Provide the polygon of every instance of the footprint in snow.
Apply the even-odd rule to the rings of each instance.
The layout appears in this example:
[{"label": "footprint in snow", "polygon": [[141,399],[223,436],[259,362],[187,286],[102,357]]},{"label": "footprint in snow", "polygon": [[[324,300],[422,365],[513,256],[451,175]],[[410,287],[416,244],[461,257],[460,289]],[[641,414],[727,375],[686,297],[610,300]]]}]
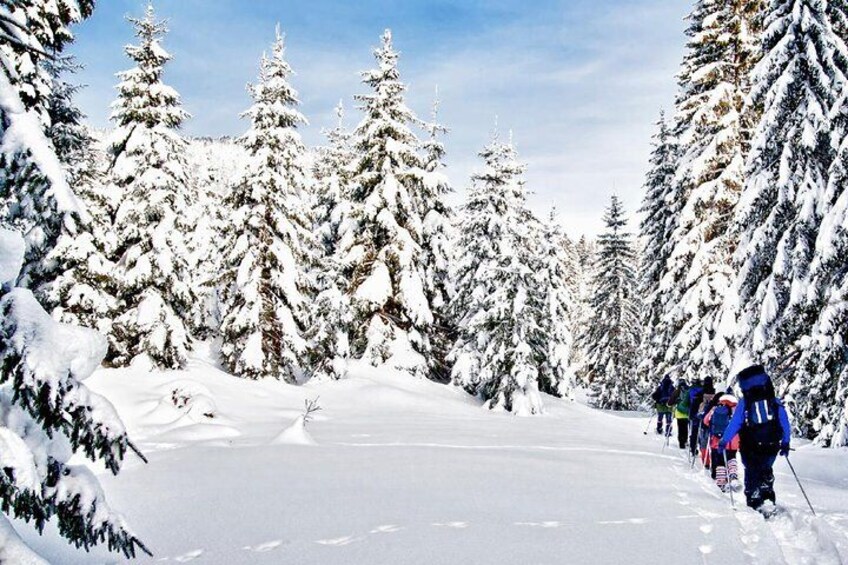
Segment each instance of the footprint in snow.
[{"label": "footprint in snow", "polygon": [[432,526],[437,527],[444,527],[458,529],[464,529],[468,527],[470,523],[455,521],[457,522],[437,523],[433,523]]},{"label": "footprint in snow", "polygon": [[708,555],[712,553],[713,549],[714,548],[710,545],[703,545],[699,546],[699,551],[700,551],[702,555]]},{"label": "footprint in snow", "polygon": [[359,540],[353,536],[345,536],[343,537],[330,539],[318,540],[315,542],[322,545],[333,546],[345,546]]},{"label": "footprint in snow", "polygon": [[203,549],[198,549],[186,553],[182,555],[175,557],[174,560],[181,563],[188,562],[196,559],[200,557],[203,553]]},{"label": "footprint in snow", "polygon": [[546,521],[544,522],[515,522],[515,525],[520,526],[524,526],[546,528],[557,528],[563,525],[560,521]]},{"label": "footprint in snow", "polygon": [[275,540],[267,542],[254,546],[246,546],[242,549],[250,551],[261,553],[267,552],[277,548],[282,544],[282,540]]},{"label": "footprint in snow", "polygon": [[391,533],[401,531],[402,527],[395,525],[383,525],[377,527],[369,532],[372,534]]},{"label": "footprint in snow", "polygon": [[649,520],[642,518],[633,518],[629,519],[621,520],[601,521],[597,524],[606,525],[627,525],[625,524],[640,525],[645,524],[649,522]]},{"label": "footprint in snow", "polygon": [[710,524],[705,524],[700,526],[700,531],[705,534],[709,534],[713,532],[714,526]]}]

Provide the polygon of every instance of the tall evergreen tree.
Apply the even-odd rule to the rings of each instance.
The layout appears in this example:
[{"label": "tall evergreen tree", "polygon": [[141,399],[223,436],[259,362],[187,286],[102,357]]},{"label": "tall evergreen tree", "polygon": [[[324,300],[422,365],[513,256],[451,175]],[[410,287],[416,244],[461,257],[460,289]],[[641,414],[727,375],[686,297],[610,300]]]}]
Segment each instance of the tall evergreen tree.
[{"label": "tall evergreen tree", "polygon": [[80,88],[67,82],[66,74],[75,72],[78,68],[73,59],[68,57],[54,59],[48,65],[53,81],[53,88],[49,101],[50,126],[47,131],[71,186],[86,208],[87,218],[74,233],[62,231],[54,247],[45,257],[43,283],[35,290],[41,303],[60,321],[97,329],[107,336],[111,331],[111,319],[117,304],[110,275],[115,265],[109,258],[115,245],[112,229],[111,199],[107,195],[103,171],[105,158],[89,129],[84,123],[85,116],[75,104],[73,98]]},{"label": "tall evergreen tree", "polygon": [[335,255],[339,240],[339,230],[342,219],[350,215],[350,184],[355,155],[352,145],[352,137],[344,123],[344,107],[341,100],[335,110],[338,121],[336,127],[326,133],[327,145],[317,148],[313,173],[315,181],[316,206],[314,212],[316,229],[324,248],[325,255]]},{"label": "tall evergreen tree", "polygon": [[454,332],[449,311],[449,306],[452,293],[450,286],[449,261],[453,236],[453,212],[447,200],[453,191],[445,172],[445,147],[439,136],[448,133],[448,129],[438,122],[439,100],[437,91],[430,122],[423,124],[429,136],[422,144],[424,155],[423,169],[419,172],[421,180],[420,205],[422,221],[422,260],[425,279],[425,289],[431,301],[434,318],[434,326],[431,336],[433,377],[439,380],[449,380],[449,371],[447,356],[452,345],[451,338]]},{"label": "tall evergreen tree", "polygon": [[[3,432],[3,472],[0,476],[0,501],[6,514],[33,524],[41,533],[49,521],[55,518],[60,534],[77,547],[89,548],[102,543],[128,557],[147,550],[131,531],[122,516],[109,507],[97,477],[85,466],[71,464],[69,460],[76,453],[94,462],[101,462],[114,474],[118,474],[128,450],[137,451],[129,439],[120,420],[109,402],[88,390],[82,382],[99,366],[107,348],[106,340],[94,331],[58,324],[42,309],[29,290],[18,288],[7,292],[0,289],[0,385],[0,422]],[[19,235],[0,228],[0,244],[6,253]],[[11,265],[3,264],[3,272],[8,274]],[[9,92],[4,90],[2,100],[6,103]]]},{"label": "tall evergreen tree", "polygon": [[734,222],[741,239],[736,258],[740,266],[735,292],[726,307],[728,316],[738,320],[741,343],[767,358],[773,357],[804,335],[813,324],[813,312],[795,311],[791,317],[785,315],[792,296],[801,293],[813,258],[816,238],[824,207],[822,197],[826,192],[828,171],[834,158],[828,133],[832,127],[829,116],[839,89],[845,82],[844,70],[848,59],[844,43],[834,33],[825,11],[827,3],[822,0],[774,0],[769,5],[765,19],[764,56],[754,70],[754,86],[751,93],[752,102],[763,107],[763,114],[755,131],[749,160],[748,179]]},{"label": "tall evergreen tree", "polygon": [[552,210],[546,222],[540,223],[537,241],[537,258],[536,279],[534,287],[535,294],[540,306],[538,310],[540,315],[538,322],[541,341],[537,348],[539,356],[539,387],[541,391],[557,396],[569,396],[574,388],[574,373],[571,366],[573,346],[576,309],[575,302],[575,291],[577,287],[575,258],[571,253],[569,240],[562,231],[555,210]]},{"label": "tall evergreen tree", "polygon": [[120,302],[112,333],[113,363],[123,366],[142,353],[161,368],[181,368],[185,363],[190,342],[190,327],[193,298],[187,259],[187,235],[192,228],[188,221],[192,192],[187,171],[186,143],[177,130],[189,116],[181,107],[179,93],[162,82],[164,66],[172,57],[161,47],[161,40],[167,31],[165,24],[157,20],[152,5],[148,5],[144,19],[130,18],[140,44],[127,47],[126,52],[137,67],[121,73],[117,100],[113,105],[112,120],[117,123],[110,149],[110,191],[121,195],[113,218],[117,244],[115,251],[117,266],[113,277]]},{"label": "tall evergreen tree", "polygon": [[404,102],[405,85],[401,81],[397,65],[398,55],[393,46],[391,32],[387,30],[382,37],[382,45],[375,52],[378,68],[363,73],[363,82],[372,88],[372,93],[358,96],[364,117],[355,131],[355,149],[358,156],[351,184],[352,212],[344,222],[340,239],[343,274],[350,281],[349,290],[354,316],[351,332],[352,354],[376,365],[388,362],[418,375],[433,375],[435,321],[432,289],[428,288],[423,237],[425,214],[432,208],[423,204],[425,197],[421,175],[420,142],[411,129],[416,117]]},{"label": "tall evergreen tree", "polygon": [[[46,132],[50,129],[54,81],[49,60],[62,61],[62,51],[73,38],[69,26],[90,15],[94,2],[89,0],[79,2],[66,0],[23,0],[2,2],[2,7],[6,16],[0,24],[0,59],[5,77],[24,109],[35,117],[39,128]],[[65,191],[56,189],[54,181],[63,171],[33,166],[33,146],[19,153],[6,151],[0,157],[0,195],[3,205],[0,222],[23,232],[27,246],[26,259],[20,277],[21,284],[34,289],[53,281],[58,271],[49,255],[63,235],[75,238],[88,217],[76,198],[64,199]],[[16,130],[12,116],[1,116],[4,138],[9,139]],[[46,145],[53,146],[49,137]]]},{"label": "tall evergreen tree", "polygon": [[589,323],[590,317],[591,284],[594,276],[595,243],[583,234],[574,246],[577,288],[575,292],[574,336],[571,363],[575,370],[577,377],[584,381],[586,380],[586,373],[584,369],[585,357],[584,345],[579,338]]},{"label": "tall evergreen tree", "polygon": [[650,169],[645,180],[645,194],[640,212],[644,215],[640,225],[640,238],[643,246],[639,274],[639,294],[642,298],[640,313],[640,324],[642,331],[640,346],[640,361],[638,372],[643,388],[656,380],[656,372],[664,366],[668,343],[663,343],[663,337],[667,335],[662,326],[666,293],[660,284],[667,271],[669,258],[673,246],[670,229],[675,223],[670,202],[675,193],[675,178],[678,161],[677,143],[669,128],[665,115],[661,113],[657,126],[650,163]]},{"label": "tall evergreen tree", "polygon": [[[116,475],[128,450],[134,449],[110,403],[92,393],[81,383],[100,363],[106,348],[103,338],[93,332],[54,323],[27,289],[11,289],[24,260],[28,246],[18,233],[0,228],[0,338],[0,426],[3,432],[2,467],[0,478],[0,503],[5,514],[33,523],[39,533],[54,517],[61,535],[76,546],[88,548],[101,542],[131,558],[143,545],[130,531],[123,519],[108,506],[97,478],[84,466],[71,465],[69,460],[75,453],[102,463]],[[11,58],[32,49],[28,56],[39,57],[43,46],[31,37],[36,26],[27,24],[25,7],[33,7],[22,2],[0,2],[0,127],[2,164],[16,163],[27,174],[18,176],[18,182],[38,182],[61,213],[75,199],[53,147],[44,133],[37,109],[25,107],[18,92],[22,84],[18,64]],[[42,562],[32,551],[7,551],[14,544],[12,529],[1,516],[4,533],[2,556],[7,559],[27,559]],[[22,194],[33,188],[21,183]]]},{"label": "tall evergreen tree", "polygon": [[[848,148],[848,94],[844,89],[831,112],[831,146],[837,150],[828,173],[827,189],[821,197],[822,220],[819,225],[812,261],[801,292],[792,292],[785,317],[813,320],[812,325],[795,345],[801,352],[788,393],[796,424],[801,434],[823,445],[837,447],[848,446],[848,360],[845,353],[848,348],[848,265],[844,259],[848,250]],[[848,4],[839,0],[828,3],[827,15],[839,42],[845,43]]]},{"label": "tall evergreen tree", "polygon": [[688,54],[684,62],[676,123],[680,157],[676,179],[679,215],[671,240],[673,247],[667,256],[669,266],[662,285],[670,290],[662,324],[672,334],[665,361],[693,378],[727,374],[732,363],[731,345],[735,324],[721,321],[720,309],[735,274],[731,259],[737,243],[731,228],[731,220],[745,182],[745,162],[749,148],[751,122],[756,117],[754,107],[745,105],[751,84],[750,73],[760,54],[758,23],[761,0],[701,0],[696,4],[689,32]]},{"label": "tall evergreen tree", "polygon": [[352,146],[352,137],[344,125],[344,109],[341,101],[336,109],[338,125],[326,134],[328,145],[318,149],[313,173],[316,180],[315,230],[320,239],[322,253],[316,268],[315,280],[317,293],[313,308],[312,325],[308,330],[309,352],[309,377],[321,379],[340,379],[346,377],[350,355],[349,331],[352,321],[350,298],[346,293],[347,282],[342,272],[339,248],[339,238],[343,220],[351,216],[350,184],[355,155]]},{"label": "tall evergreen tree", "polygon": [[271,56],[262,58],[259,82],[250,88],[254,104],[245,114],[251,121],[251,128],[240,140],[251,156],[244,177],[226,199],[232,222],[226,227],[225,272],[223,276],[222,317],[223,357],[229,369],[236,375],[252,379],[271,377],[294,383],[301,378],[305,364],[306,344],[303,334],[309,325],[308,301],[313,288],[308,277],[318,247],[311,234],[312,225],[307,206],[308,176],[305,147],[296,128],[308,122],[297,108],[299,104],[297,93],[288,81],[293,72],[285,58],[284,40],[278,29]]},{"label": "tall evergreen tree", "polygon": [[89,17],[93,10],[96,0],[2,0],[0,4],[6,17],[0,25],[4,38],[0,43],[0,57],[7,76],[25,110],[34,112],[45,129],[52,123],[49,108],[54,85],[48,63],[51,58],[61,57],[62,52],[74,39],[71,26]]},{"label": "tall evergreen tree", "polygon": [[539,391],[541,334],[543,330],[539,325],[542,314],[534,268],[538,266],[535,220],[527,209],[523,164],[519,163],[513,143],[505,144],[496,137],[480,154],[485,164],[483,172],[472,177],[472,185],[461,214],[454,277],[456,293],[451,306],[458,328],[458,338],[450,355],[453,364],[452,377],[455,384],[480,397],[490,409],[503,409],[521,415],[539,414],[543,408]]},{"label": "tall evergreen tree", "polygon": [[614,195],[604,217],[606,230],[598,239],[598,251],[590,305],[592,310],[590,321],[581,338],[587,353],[585,369],[592,388],[593,403],[599,408],[616,410],[633,409],[638,403],[638,380],[635,372],[639,342],[639,311],[635,265],[636,257],[630,235],[626,230],[627,221],[620,199]]}]

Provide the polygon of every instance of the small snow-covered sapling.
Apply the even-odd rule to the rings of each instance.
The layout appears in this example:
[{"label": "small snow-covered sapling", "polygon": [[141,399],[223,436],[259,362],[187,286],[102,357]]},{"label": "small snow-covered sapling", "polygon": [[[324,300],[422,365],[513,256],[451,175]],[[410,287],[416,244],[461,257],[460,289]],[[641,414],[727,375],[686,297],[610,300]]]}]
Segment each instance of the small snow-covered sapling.
[{"label": "small snow-covered sapling", "polygon": [[312,419],[314,414],[322,410],[321,406],[318,403],[320,397],[316,397],[315,399],[305,399],[304,404],[303,420],[304,428]]}]

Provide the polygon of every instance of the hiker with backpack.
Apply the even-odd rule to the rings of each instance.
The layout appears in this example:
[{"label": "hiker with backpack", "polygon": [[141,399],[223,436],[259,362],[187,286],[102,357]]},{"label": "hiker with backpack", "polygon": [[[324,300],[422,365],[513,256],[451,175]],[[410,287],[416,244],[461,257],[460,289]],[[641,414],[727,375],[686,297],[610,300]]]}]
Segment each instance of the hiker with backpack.
[{"label": "hiker with backpack", "polygon": [[671,432],[672,408],[669,403],[674,390],[674,385],[670,375],[666,374],[660,383],[654,391],[651,397],[655,404],[655,409],[657,416],[656,432],[658,435],[663,433],[663,421],[665,421],[665,435],[670,436]]},{"label": "hiker with backpack", "polygon": [[689,392],[690,398],[689,422],[690,432],[689,441],[690,453],[693,458],[697,456],[700,443],[700,439],[704,434],[702,428],[703,409],[708,402],[713,398],[715,391],[712,377],[707,377],[703,380],[696,383]]},{"label": "hiker with backpack", "polygon": [[689,391],[690,387],[685,379],[681,377],[678,381],[677,386],[672,394],[669,404],[674,407],[673,415],[677,423],[677,436],[680,449],[686,449],[689,432],[689,414],[690,400]]},{"label": "hiker with backpack", "polygon": [[739,435],[731,436],[723,451],[719,450],[720,442],[724,437],[738,403],[737,399],[732,394],[719,394],[717,403],[711,407],[703,419],[704,427],[707,431],[709,439],[709,450],[707,458],[707,466],[711,472],[711,476],[722,492],[726,491],[738,477],[738,467],[736,459],[736,455],[739,449]]},{"label": "hiker with backpack", "polygon": [[698,388],[689,391],[690,402],[689,407],[689,447],[692,458],[693,466],[700,448],[701,460],[706,467],[707,455],[707,444],[709,439],[709,435],[703,425],[704,416],[706,415],[708,406],[715,395],[715,390],[712,377],[706,377]]},{"label": "hiker with backpack", "polygon": [[722,454],[733,447],[732,440],[739,433],[739,451],[745,470],[745,492],[748,506],[769,515],[773,511],[776,500],[773,467],[778,455],[789,456],[791,437],[791,427],[787,413],[781,400],[777,399],[773,384],[764,367],[760,365],[749,365],[737,374],[737,380],[742,393],[735,411],[718,445],[718,451]]}]

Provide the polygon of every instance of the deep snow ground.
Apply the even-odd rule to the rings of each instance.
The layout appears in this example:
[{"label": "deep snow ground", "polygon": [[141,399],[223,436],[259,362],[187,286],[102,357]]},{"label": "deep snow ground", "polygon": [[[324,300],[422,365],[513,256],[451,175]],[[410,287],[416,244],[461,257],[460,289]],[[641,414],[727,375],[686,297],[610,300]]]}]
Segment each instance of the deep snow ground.
[{"label": "deep snow ground", "polygon": [[[139,562],[347,564],[723,563],[848,563],[848,453],[804,447],[792,456],[821,517],[813,521],[784,461],[778,464],[778,497],[789,513],[767,525],[760,516],[741,507],[735,513],[702,472],[692,471],[678,449],[663,449],[660,438],[643,435],[645,417],[605,414],[574,403],[547,398],[547,415],[527,419],[485,411],[459,390],[364,367],[349,381],[294,387],[275,382],[248,382],[229,377],[200,358],[184,372],[151,374],[141,370],[101,370],[86,383],[115,403],[133,437],[151,459],[148,466],[132,460],[118,478],[102,475],[105,491],[156,556]],[[27,541],[53,563],[84,564],[122,561],[100,549],[89,554],[69,548],[52,531],[40,538],[29,527],[15,524]],[[304,399],[320,397],[322,409],[304,433],[296,428],[277,438],[301,413]]]}]

